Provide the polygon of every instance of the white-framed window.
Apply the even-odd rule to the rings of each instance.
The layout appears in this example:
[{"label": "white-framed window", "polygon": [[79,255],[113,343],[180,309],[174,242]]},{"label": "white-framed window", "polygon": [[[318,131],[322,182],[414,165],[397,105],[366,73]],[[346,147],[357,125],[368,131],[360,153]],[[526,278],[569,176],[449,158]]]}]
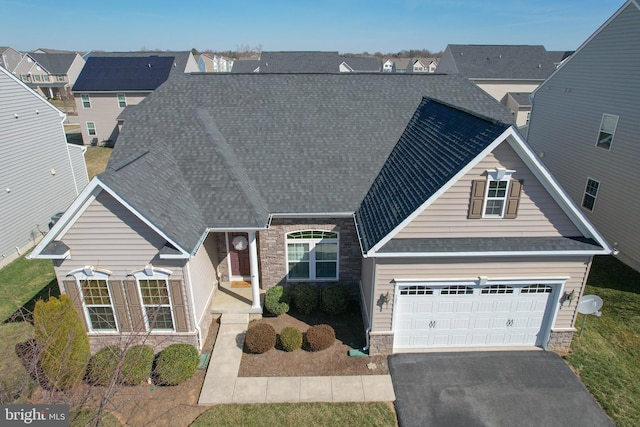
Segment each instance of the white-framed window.
[{"label": "white-framed window", "polygon": [[125,94],[121,93],[119,93],[118,95],[117,93],[118,106],[121,108],[125,108],[127,105],[126,97]]},{"label": "white-framed window", "polygon": [[75,278],[79,289],[85,314],[90,330],[94,332],[117,332],[117,323],[111,292],[108,284],[110,272],[106,270],[97,270],[92,267],[88,266],[80,270],[74,271],[68,274]]},{"label": "white-framed window", "polygon": [[488,218],[503,218],[505,211],[511,177],[515,170],[498,169],[495,171],[489,171],[488,174],[484,200],[483,213],[483,217]]},{"label": "white-framed window", "polygon": [[287,275],[287,280],[338,280],[338,259],[339,235],[335,232],[316,230],[308,230],[288,233],[286,237]]},{"label": "white-framed window", "polygon": [[65,81],[65,77],[66,76],[59,74],[57,76],[57,81],[61,82]]},{"label": "white-framed window", "polygon": [[88,134],[88,135],[93,136],[97,135],[96,131],[95,122],[90,121],[86,123]]},{"label": "white-framed window", "polygon": [[23,82],[27,82],[29,81],[28,74],[21,74],[21,79]]},{"label": "white-framed window", "polygon": [[602,148],[610,151],[617,126],[619,117],[615,115],[607,114],[603,114],[600,125],[596,147]]},{"label": "white-framed window", "polygon": [[588,178],[585,189],[582,202],[582,207],[590,211],[593,211],[597,197],[598,192],[600,183],[592,178]]},{"label": "white-framed window", "polygon": [[48,82],[50,81],[50,78],[48,74],[44,74],[46,75],[43,75],[43,81]]},{"label": "white-framed window", "polygon": [[33,77],[34,77],[34,81],[39,82],[41,81],[41,76],[37,74],[34,74]]},{"label": "white-framed window", "polygon": [[171,272],[167,270],[147,266],[145,269],[132,273],[136,280],[140,298],[142,305],[146,328],[150,331],[174,331],[175,329],[168,279]]},{"label": "white-framed window", "polygon": [[90,97],[88,94],[82,94],[81,97],[83,108],[87,109],[91,108],[91,104]]}]

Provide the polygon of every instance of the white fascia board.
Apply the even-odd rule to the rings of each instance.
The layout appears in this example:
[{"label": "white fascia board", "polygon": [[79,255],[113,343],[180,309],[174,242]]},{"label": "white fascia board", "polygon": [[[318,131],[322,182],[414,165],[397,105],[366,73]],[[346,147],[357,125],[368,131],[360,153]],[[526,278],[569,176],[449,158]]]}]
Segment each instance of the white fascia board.
[{"label": "white fascia board", "polygon": [[169,255],[163,254],[165,255],[161,254],[159,256],[160,259],[189,259],[191,255],[189,254]]},{"label": "white fascia board", "polygon": [[534,90],[532,94],[532,98],[534,98],[536,93],[549,83],[553,78],[557,72],[558,72],[564,67],[588,44],[605,28],[619,15],[625,10],[628,6],[633,5],[640,11],[640,4],[635,0],[628,0],[607,20],[589,37],[578,47],[570,57],[565,59],[561,64],[539,87]]},{"label": "white fascia board", "polygon": [[496,251],[474,252],[406,252],[382,253],[379,252],[372,256],[379,258],[439,258],[478,257],[509,257],[532,256],[581,256],[604,255],[610,255],[611,251],[606,248],[601,250],[576,250],[554,251]]},{"label": "white fascia board", "polygon": [[513,125],[507,129],[472,160],[444,185],[411,214],[406,218],[387,235],[382,239],[367,252],[366,256],[376,256],[378,250],[391,240],[395,235],[403,229],[432,204],[443,194],[447,191],[459,180],[464,176],[499,145],[512,133]]},{"label": "white fascia board", "polygon": [[63,254],[57,255],[44,255],[32,256],[32,258],[43,259],[47,259],[58,260],[65,259],[70,257],[70,249]]},{"label": "white fascia board", "polygon": [[80,213],[84,211],[101,190],[98,179],[94,178],[84,189],[72,203],[62,216],[39,243],[35,246],[30,255],[31,258],[43,258],[47,259],[47,257],[42,257],[41,253],[47,245],[59,237],[61,238],[66,232],[76,221]]},{"label": "white fascia board", "polygon": [[510,145],[538,180],[579,230],[587,237],[593,238],[607,251],[608,255],[612,253],[613,249],[602,235],[598,231],[572,200],[536,155],[532,149],[515,129],[510,128],[511,138],[507,138]]}]

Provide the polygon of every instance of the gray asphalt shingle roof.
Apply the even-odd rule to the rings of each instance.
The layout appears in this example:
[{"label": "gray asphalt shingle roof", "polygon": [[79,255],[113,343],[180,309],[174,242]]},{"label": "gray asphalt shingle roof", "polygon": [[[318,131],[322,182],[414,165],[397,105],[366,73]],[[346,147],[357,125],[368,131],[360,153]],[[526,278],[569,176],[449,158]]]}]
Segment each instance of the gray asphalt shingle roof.
[{"label": "gray asphalt shingle roof", "polygon": [[544,80],[556,69],[553,60],[542,45],[463,45],[449,44],[446,49],[444,54],[437,67],[435,72],[452,73],[459,73],[471,79],[483,78],[492,79],[519,79]]},{"label": "gray asphalt shingle roof", "polygon": [[356,218],[363,250],[368,251],[392,231],[405,219],[455,176],[464,167],[511,125],[491,118],[479,116],[426,97],[417,109],[405,131],[383,166],[357,211]]},{"label": "gray asphalt shingle roof", "polygon": [[51,74],[67,74],[71,66],[77,55],[76,53],[29,53],[28,55],[30,56]]},{"label": "gray asphalt shingle roof", "polygon": [[260,67],[260,60],[254,59],[241,59],[239,60],[235,60],[233,64],[231,72],[234,73],[252,73]]},{"label": "gray asphalt shingle roof", "polygon": [[380,249],[379,253],[421,253],[466,252],[470,253],[494,251],[498,252],[515,251],[557,251],[580,250],[594,250],[603,249],[594,240],[582,237],[570,237],[557,236],[553,237],[526,237],[464,238],[456,238],[410,239],[404,238],[391,240]]},{"label": "gray asphalt shingle roof", "polygon": [[186,250],[193,251],[207,228],[259,228],[267,225],[270,213],[334,213],[355,212],[420,104],[423,96],[430,96],[502,121],[513,120],[509,111],[476,86],[460,76],[434,75],[339,74],[195,74],[169,80],[144,100],[128,115],[106,171],[99,177],[123,198]]},{"label": "gray asphalt shingle roof", "polygon": [[529,92],[508,92],[508,95],[512,97],[517,103],[520,106],[531,106],[530,95],[532,94]]},{"label": "gray asphalt shingle roof", "polygon": [[338,73],[341,60],[337,51],[333,52],[311,51],[262,51],[260,61],[260,73]]},{"label": "gray asphalt shingle roof", "polygon": [[381,64],[380,60],[376,57],[362,57],[358,56],[354,57],[349,57],[341,56],[339,61],[345,63],[355,72],[381,72]]}]

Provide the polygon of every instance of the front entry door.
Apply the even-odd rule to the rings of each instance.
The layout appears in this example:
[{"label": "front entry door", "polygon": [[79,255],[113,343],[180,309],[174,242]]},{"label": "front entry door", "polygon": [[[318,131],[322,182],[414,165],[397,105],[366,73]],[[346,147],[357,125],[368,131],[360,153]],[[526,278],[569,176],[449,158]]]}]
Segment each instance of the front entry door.
[{"label": "front entry door", "polygon": [[248,278],[251,276],[248,243],[248,237],[247,233],[235,232],[231,232],[227,234],[228,236],[229,257],[231,272],[231,278]]}]

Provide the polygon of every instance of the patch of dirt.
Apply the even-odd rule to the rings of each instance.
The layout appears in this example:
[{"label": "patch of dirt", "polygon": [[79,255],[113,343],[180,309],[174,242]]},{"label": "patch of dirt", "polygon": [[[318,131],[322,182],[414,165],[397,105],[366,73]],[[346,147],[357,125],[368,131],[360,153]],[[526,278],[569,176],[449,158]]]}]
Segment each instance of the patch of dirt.
[{"label": "patch of dirt", "polygon": [[387,356],[348,356],[349,349],[362,349],[365,344],[364,330],[360,310],[357,304],[352,304],[348,312],[342,315],[332,316],[318,310],[308,315],[297,312],[292,308],[290,312],[276,317],[270,317],[266,315],[258,322],[270,323],[278,334],[286,326],[294,327],[304,332],[311,326],[321,324],[330,324],[336,332],[336,341],[333,346],[328,349],[317,352],[310,352],[303,349],[288,352],[275,348],[261,354],[255,354],[243,353],[239,374],[240,377],[306,376],[380,375],[389,373],[388,369]]}]

